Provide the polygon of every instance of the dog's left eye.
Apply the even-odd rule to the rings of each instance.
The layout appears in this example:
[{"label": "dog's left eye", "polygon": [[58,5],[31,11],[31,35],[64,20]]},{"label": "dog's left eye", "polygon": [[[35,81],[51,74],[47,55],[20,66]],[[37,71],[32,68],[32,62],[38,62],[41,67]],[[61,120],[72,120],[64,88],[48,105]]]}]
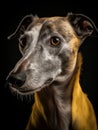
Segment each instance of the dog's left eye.
[{"label": "dog's left eye", "polygon": [[26,45],[27,40],[26,36],[24,36],[19,39],[19,44],[22,49],[24,49]]},{"label": "dog's left eye", "polygon": [[61,44],[61,39],[59,37],[55,36],[54,36],[50,38],[50,44],[53,46],[59,46],[57,45]]}]

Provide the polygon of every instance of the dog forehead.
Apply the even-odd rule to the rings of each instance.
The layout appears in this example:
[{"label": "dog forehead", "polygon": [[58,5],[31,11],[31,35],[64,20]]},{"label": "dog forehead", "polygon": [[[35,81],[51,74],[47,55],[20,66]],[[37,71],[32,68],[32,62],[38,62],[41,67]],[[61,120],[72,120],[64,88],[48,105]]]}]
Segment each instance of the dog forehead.
[{"label": "dog forehead", "polygon": [[[52,17],[48,18],[44,18],[44,19],[42,23],[43,26],[42,26],[44,29],[49,28],[47,29],[51,28],[49,29],[54,30],[61,31],[61,30],[65,32],[66,29],[66,31],[71,30],[69,31],[73,30],[73,29],[70,24],[67,18],[65,17]],[[41,20],[41,19],[40,18],[40,20]]]},{"label": "dog forehead", "polygon": [[64,32],[69,30],[70,32],[74,30],[73,29],[70,24],[67,17],[63,17],[56,16],[52,17],[43,17],[38,19],[35,23],[31,23],[31,24],[28,29],[29,30],[33,30],[31,29],[35,30],[39,30],[38,27],[39,26],[40,26],[39,29],[41,26],[43,30],[47,29],[56,30],[59,32],[60,31]]},{"label": "dog forehead", "polygon": [[66,41],[70,41],[72,38],[76,37],[74,30],[71,25],[70,22],[69,22],[67,17],[63,17],[55,16],[53,17],[47,17],[39,18],[33,25],[33,23],[29,26],[28,30],[35,36],[36,34],[40,35],[40,38],[47,38],[45,37],[49,35],[51,36],[53,34],[60,34],[64,39],[65,37]]},{"label": "dog forehead", "polygon": [[55,34],[59,34],[68,41],[73,38],[76,37],[75,33],[70,23],[66,17],[52,17],[44,19],[43,24],[42,22],[42,26],[40,32],[40,33],[42,37],[47,35],[50,35],[54,33]]}]

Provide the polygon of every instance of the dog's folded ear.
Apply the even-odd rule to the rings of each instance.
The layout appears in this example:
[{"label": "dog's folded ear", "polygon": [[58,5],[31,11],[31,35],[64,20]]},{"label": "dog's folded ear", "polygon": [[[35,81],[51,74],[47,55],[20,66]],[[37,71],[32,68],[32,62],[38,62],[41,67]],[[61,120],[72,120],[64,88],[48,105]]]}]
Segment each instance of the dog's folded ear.
[{"label": "dog's folded ear", "polygon": [[98,36],[98,29],[96,27],[94,22],[88,17],[82,14],[78,14],[68,13],[67,17],[68,15],[68,19],[75,31],[77,35],[80,39],[84,39],[92,34],[96,34],[96,32]]},{"label": "dog's folded ear", "polygon": [[15,37],[19,37],[21,33],[22,35],[24,32],[30,24],[31,23],[37,19],[38,19],[38,16],[34,16],[31,14],[29,15],[27,15],[22,19],[14,33],[12,33],[9,37],[8,35],[8,39],[11,39]]}]

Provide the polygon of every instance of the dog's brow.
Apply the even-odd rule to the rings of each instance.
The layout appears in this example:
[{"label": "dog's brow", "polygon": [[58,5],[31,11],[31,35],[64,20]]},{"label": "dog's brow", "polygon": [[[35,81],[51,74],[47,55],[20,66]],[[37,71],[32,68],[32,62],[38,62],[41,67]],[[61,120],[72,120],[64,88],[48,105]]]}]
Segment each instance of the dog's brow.
[{"label": "dog's brow", "polygon": [[56,28],[54,23],[49,21],[45,21],[47,22],[44,22],[40,31],[40,38],[43,39],[50,35],[54,33],[60,33],[56,30],[58,29]]},{"label": "dog's brow", "polygon": [[[54,36],[55,35],[59,36],[60,35],[65,39],[66,39],[66,40],[68,43],[73,36],[72,28],[68,27],[71,25],[67,25],[66,27],[67,22],[65,22],[61,20],[62,21],[51,22],[53,21],[48,21],[44,22],[40,31],[40,38],[43,39],[49,36],[50,34],[51,36],[54,32]],[[58,33],[59,35],[57,35]]]}]

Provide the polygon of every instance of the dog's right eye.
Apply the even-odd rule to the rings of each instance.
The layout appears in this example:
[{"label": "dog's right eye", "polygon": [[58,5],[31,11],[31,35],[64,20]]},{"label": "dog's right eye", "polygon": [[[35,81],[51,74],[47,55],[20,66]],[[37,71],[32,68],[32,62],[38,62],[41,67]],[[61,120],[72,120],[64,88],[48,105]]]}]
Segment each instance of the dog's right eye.
[{"label": "dog's right eye", "polygon": [[59,37],[55,36],[54,36],[50,38],[50,44],[53,46],[59,46],[57,45],[61,44],[61,39]]},{"label": "dog's right eye", "polygon": [[19,41],[19,45],[23,50],[25,48],[27,41],[27,40],[26,36],[24,36],[20,38]]}]

